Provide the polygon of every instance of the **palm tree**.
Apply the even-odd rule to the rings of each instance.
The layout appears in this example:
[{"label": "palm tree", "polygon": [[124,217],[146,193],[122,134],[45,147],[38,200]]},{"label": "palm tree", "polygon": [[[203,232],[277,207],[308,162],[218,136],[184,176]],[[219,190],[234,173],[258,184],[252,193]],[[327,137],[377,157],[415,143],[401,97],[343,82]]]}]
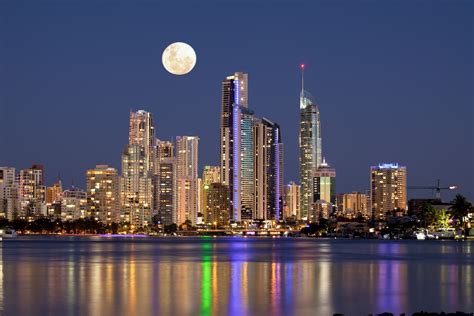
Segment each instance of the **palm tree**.
[{"label": "palm tree", "polygon": [[443,209],[444,210],[436,210],[436,218],[437,226],[440,228],[445,228],[445,229],[449,227],[450,217],[449,212],[448,214],[447,210]]},{"label": "palm tree", "polygon": [[464,218],[467,217],[468,213],[472,206],[470,202],[462,195],[459,194],[455,196],[455,197],[451,202],[451,207],[449,208],[451,212],[457,220],[457,221],[460,225],[462,229],[464,235],[465,227]]}]

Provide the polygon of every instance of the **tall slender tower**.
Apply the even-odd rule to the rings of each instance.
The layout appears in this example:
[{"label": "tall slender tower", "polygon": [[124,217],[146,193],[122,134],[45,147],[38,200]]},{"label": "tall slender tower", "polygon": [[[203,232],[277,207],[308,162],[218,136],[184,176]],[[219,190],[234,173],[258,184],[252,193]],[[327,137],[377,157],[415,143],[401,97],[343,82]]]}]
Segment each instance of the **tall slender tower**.
[{"label": "tall slender tower", "polygon": [[140,110],[139,111],[130,113],[130,118],[129,141],[122,155],[122,175],[120,179],[122,210],[122,219],[129,222],[135,227],[147,226],[151,219],[151,213],[153,205],[153,174],[157,171],[154,169],[155,157],[154,151],[155,139],[155,130],[153,124],[152,113]]},{"label": "tall slender tower", "polygon": [[[244,208],[244,218],[251,216],[253,203],[253,177],[252,138],[252,127],[253,113],[248,110],[248,77],[247,73],[237,72],[223,80],[222,85],[221,113],[220,136],[220,167],[222,184],[229,187],[230,200],[232,205],[232,213],[231,218],[236,221],[242,221],[241,212]],[[246,165],[242,170],[242,164]]]},{"label": "tall slender tower", "polygon": [[232,186],[233,151],[233,108],[234,104],[240,105],[244,108],[248,108],[248,77],[247,73],[237,72],[235,74],[227,77],[222,83],[221,117],[220,130],[220,156],[221,180],[224,185]]},{"label": "tall slender tower", "polygon": [[255,119],[254,126],[254,166],[255,188],[255,205],[253,218],[269,220],[282,220],[283,190],[283,172],[282,167],[283,159],[283,147],[279,125],[265,118],[260,119]]},{"label": "tall slender tower", "polygon": [[180,136],[176,137],[177,165],[177,224],[181,224],[188,220],[194,225],[196,224],[198,209],[198,192],[197,188],[198,176],[198,148],[199,138],[195,136]]},{"label": "tall slender tower", "polygon": [[300,201],[301,207],[301,217],[306,218],[311,207],[312,195],[312,191],[313,171],[320,167],[322,156],[322,145],[321,132],[320,115],[318,106],[315,102],[311,94],[304,90],[304,70],[305,66],[303,63],[301,66],[302,86],[300,94],[300,125],[299,134],[300,156],[300,167],[301,197]]}]

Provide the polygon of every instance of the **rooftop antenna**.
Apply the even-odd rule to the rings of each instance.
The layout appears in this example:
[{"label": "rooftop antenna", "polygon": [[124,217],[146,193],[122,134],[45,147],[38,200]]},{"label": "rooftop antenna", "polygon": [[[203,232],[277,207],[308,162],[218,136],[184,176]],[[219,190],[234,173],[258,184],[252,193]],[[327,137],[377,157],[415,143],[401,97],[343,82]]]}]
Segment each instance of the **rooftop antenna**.
[{"label": "rooftop antenna", "polygon": [[300,63],[301,75],[301,82],[302,90],[300,91],[304,92],[304,73],[305,65],[303,62],[301,65]]}]

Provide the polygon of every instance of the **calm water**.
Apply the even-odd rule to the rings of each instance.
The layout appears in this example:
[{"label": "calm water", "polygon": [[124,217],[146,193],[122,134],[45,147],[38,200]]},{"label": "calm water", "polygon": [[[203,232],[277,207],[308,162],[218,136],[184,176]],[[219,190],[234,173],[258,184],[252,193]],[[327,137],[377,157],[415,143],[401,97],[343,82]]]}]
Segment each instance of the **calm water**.
[{"label": "calm water", "polygon": [[474,242],[328,240],[251,238],[129,238],[91,237],[23,237],[0,243],[0,314],[8,315],[266,315],[331,315],[336,312],[348,315],[364,315],[386,311],[397,312],[456,310],[474,312]]}]

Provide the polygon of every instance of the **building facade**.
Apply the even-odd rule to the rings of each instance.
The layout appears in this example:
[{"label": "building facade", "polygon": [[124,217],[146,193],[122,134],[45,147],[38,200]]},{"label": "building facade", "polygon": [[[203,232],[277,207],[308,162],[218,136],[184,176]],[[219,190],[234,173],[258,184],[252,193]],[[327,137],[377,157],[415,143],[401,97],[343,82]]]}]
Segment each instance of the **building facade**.
[{"label": "building facade", "polygon": [[122,157],[122,171],[120,179],[120,197],[122,213],[121,220],[126,222],[130,222],[132,228],[137,228],[147,226],[151,221],[152,212],[154,204],[154,195],[153,184],[157,170],[154,165],[156,160],[155,143],[155,131],[153,123],[153,118],[151,113],[140,109],[139,111],[130,113],[129,132],[129,136],[128,143],[123,152]]},{"label": "building facade", "polygon": [[86,171],[87,198],[88,214],[84,214],[81,209],[81,201],[83,197],[82,191],[75,189],[68,190],[68,197],[62,204],[68,207],[72,210],[66,210],[62,212],[64,219],[74,219],[81,218],[85,215],[91,216],[105,224],[109,224],[113,222],[118,222],[122,220],[120,211],[119,179],[117,170],[106,165],[97,165],[94,169],[90,169]]},{"label": "building facade", "polygon": [[195,136],[177,136],[176,141],[177,181],[177,224],[183,224],[186,220],[190,221],[192,225],[196,225],[198,214],[198,161],[198,154],[199,138]]},{"label": "building facade", "polygon": [[206,208],[204,214],[204,222],[209,225],[214,226],[214,228],[221,226],[227,225],[230,219],[231,211],[231,207],[229,195],[229,191],[228,186],[217,182],[206,184],[205,188],[206,204]]},{"label": "building facade", "polygon": [[312,200],[313,172],[320,167],[322,156],[322,145],[321,128],[319,107],[315,102],[311,94],[304,90],[304,79],[303,75],[304,65],[302,65],[302,88],[300,94],[300,115],[299,138],[299,143],[300,151],[299,156],[300,170],[301,196],[300,200],[301,206],[301,214],[302,218],[307,218],[309,209],[312,209]]},{"label": "building facade", "polygon": [[388,211],[389,212],[397,210],[402,211],[407,211],[406,179],[407,181],[407,172],[406,167],[401,166],[397,163],[382,163],[378,165],[370,167],[370,195],[372,216],[377,219],[385,219]]},{"label": "building facade", "polygon": [[285,187],[285,196],[284,211],[284,215],[285,219],[290,219],[299,220],[301,219],[300,206],[300,186],[294,182],[289,182]]}]

